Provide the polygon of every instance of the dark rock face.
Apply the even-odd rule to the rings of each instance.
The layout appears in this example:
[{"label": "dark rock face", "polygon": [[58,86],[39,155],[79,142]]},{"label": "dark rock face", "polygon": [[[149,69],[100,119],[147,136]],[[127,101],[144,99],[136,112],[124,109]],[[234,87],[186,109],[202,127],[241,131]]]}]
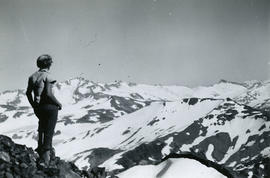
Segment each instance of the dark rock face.
[{"label": "dark rock face", "polygon": [[105,168],[94,167],[89,171],[83,171],[78,169],[74,164],[70,162],[66,162],[62,160],[58,157],[54,157],[51,161],[49,167],[44,167],[38,164],[37,160],[39,159],[37,154],[33,150],[32,148],[29,148],[24,145],[15,144],[9,137],[0,134],[0,177],[3,178],[31,178],[29,177],[38,178],[79,178],[83,177],[88,178],[105,178],[106,176]]},{"label": "dark rock face", "polygon": [[8,118],[6,115],[0,113],[0,123],[6,121]]},{"label": "dark rock face", "polygon": [[89,152],[89,156],[85,157],[87,158],[90,165],[90,169],[91,171],[98,170],[100,171],[101,169],[98,168],[98,166],[117,153],[121,152],[123,150],[113,150],[108,148],[104,148],[100,147],[102,148],[98,148],[87,150],[81,153],[78,153],[77,156],[79,156],[79,158],[82,153],[86,153]]},{"label": "dark rock face", "polygon": [[102,123],[107,122],[113,120],[113,119],[115,116],[114,117],[114,113],[116,113],[116,111],[107,109],[99,109],[95,110],[88,110],[88,114],[86,114],[86,115],[82,117],[77,120],[77,123],[94,123],[97,121],[92,121],[91,118],[93,117],[97,117],[98,121]]},{"label": "dark rock face", "polygon": [[13,116],[13,118],[17,118],[21,116],[21,115],[25,113],[23,112],[16,112]]},{"label": "dark rock face", "polygon": [[183,99],[183,102],[188,103],[190,105],[195,105],[199,100],[199,98],[187,98]]},{"label": "dark rock face", "polygon": [[158,120],[156,116],[155,118],[152,118],[154,119],[147,124],[149,126],[155,125],[153,124],[159,121],[159,118]]},{"label": "dark rock face", "polygon": [[122,111],[126,113],[131,113],[137,110],[142,108],[144,103],[143,104],[131,98],[127,98],[116,96],[111,96],[111,98],[110,102],[112,107],[119,111]]},{"label": "dark rock face", "polygon": [[0,105],[0,107],[5,108],[3,109],[7,109],[4,111],[11,111],[16,110],[16,107],[12,105]]}]

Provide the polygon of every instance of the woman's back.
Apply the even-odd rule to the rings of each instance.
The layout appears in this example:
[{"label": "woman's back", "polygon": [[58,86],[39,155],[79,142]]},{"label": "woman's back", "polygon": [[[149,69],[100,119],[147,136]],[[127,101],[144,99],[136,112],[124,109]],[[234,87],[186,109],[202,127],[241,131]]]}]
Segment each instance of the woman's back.
[{"label": "woman's back", "polygon": [[57,81],[52,79],[51,78],[49,72],[45,69],[39,69],[41,70],[37,71],[30,76],[29,80],[31,85],[32,85],[34,93],[34,101],[36,104],[47,103],[47,104],[51,103],[46,94],[44,88],[45,90],[45,85],[46,81],[49,81],[49,83],[53,83]]}]

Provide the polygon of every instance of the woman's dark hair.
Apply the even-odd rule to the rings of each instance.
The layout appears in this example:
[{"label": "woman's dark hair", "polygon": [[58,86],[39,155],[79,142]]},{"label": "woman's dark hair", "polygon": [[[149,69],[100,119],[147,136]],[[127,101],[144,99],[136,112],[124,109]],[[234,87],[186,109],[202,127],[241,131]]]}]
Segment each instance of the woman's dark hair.
[{"label": "woman's dark hair", "polygon": [[50,55],[46,54],[39,56],[37,60],[37,67],[41,68],[39,69],[49,68],[51,66],[52,62],[52,57]]}]

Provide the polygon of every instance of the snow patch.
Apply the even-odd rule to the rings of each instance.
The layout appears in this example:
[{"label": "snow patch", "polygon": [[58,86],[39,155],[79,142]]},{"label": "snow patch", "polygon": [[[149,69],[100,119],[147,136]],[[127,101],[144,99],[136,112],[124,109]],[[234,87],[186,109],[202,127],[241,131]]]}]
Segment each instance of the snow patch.
[{"label": "snow patch", "polygon": [[213,161],[212,152],[213,154],[214,149],[214,145],[213,144],[209,144],[208,147],[206,154],[207,159],[211,161]]},{"label": "snow patch", "polygon": [[170,151],[170,145],[173,141],[173,137],[170,137],[170,138],[165,141],[165,142],[167,145],[163,148],[161,152],[163,154],[161,155],[167,156],[165,155],[169,155]]},{"label": "snow patch", "polygon": [[117,175],[120,178],[177,178],[199,178],[197,177],[204,178],[225,178],[227,177],[223,175],[214,169],[210,167],[208,167],[195,160],[182,158],[178,158],[180,159],[171,159],[167,160],[156,166],[152,165],[135,166]]}]

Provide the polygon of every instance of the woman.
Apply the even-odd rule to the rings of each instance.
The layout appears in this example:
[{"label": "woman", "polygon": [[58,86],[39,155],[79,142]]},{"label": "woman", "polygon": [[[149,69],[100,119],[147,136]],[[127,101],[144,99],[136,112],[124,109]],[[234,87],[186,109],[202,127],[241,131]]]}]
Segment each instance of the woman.
[{"label": "woman", "polygon": [[[28,79],[28,85],[26,94],[29,102],[33,108],[35,115],[39,118],[38,133],[38,146],[36,150],[40,156],[40,160],[49,166],[50,158],[50,154],[52,150],[52,140],[57,119],[58,115],[58,110],[61,110],[62,106],[60,102],[56,99],[52,92],[52,87],[56,80],[53,80],[50,75],[49,70],[51,66],[52,62],[51,56],[47,55],[42,55],[38,57],[37,62],[37,66],[39,70],[32,74]],[[34,93],[34,99],[32,96],[32,90]]]}]

